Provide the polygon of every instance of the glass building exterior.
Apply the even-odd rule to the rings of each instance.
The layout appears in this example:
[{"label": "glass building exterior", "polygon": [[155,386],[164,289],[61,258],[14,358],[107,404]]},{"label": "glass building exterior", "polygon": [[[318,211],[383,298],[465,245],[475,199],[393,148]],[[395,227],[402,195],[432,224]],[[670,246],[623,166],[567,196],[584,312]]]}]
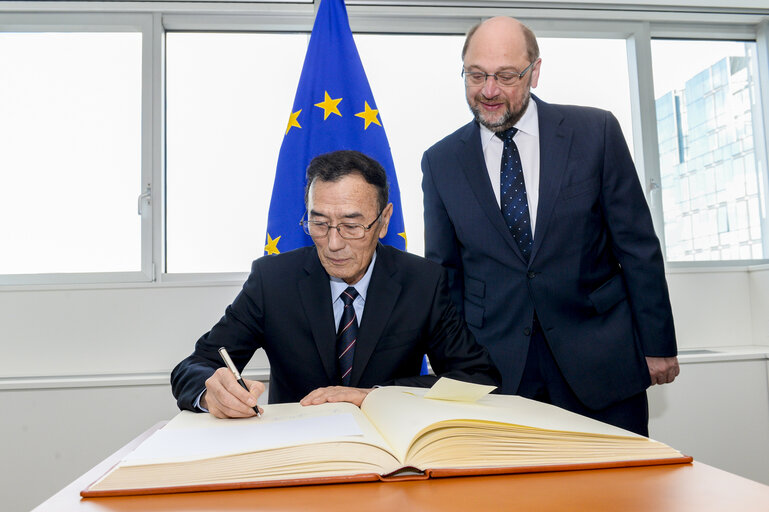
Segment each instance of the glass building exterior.
[{"label": "glass building exterior", "polygon": [[743,260],[768,258],[763,241],[768,239],[765,208],[766,164],[762,126],[755,124],[761,120],[756,102],[756,81],[754,46],[745,44],[745,54],[726,57],[688,79],[683,89],[669,91],[656,100],[662,196],[664,217],[666,256],[668,261]]}]

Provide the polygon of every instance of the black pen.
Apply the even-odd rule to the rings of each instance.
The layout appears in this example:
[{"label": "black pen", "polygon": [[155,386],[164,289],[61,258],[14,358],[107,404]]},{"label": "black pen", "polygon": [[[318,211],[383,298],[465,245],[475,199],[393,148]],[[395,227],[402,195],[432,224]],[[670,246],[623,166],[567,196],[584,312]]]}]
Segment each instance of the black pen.
[{"label": "black pen", "polygon": [[[233,374],[239,384],[245,389],[250,392],[249,388],[247,386],[243,380],[242,377],[231,359],[225,347],[220,347],[218,350],[220,354],[226,365]],[[256,413],[257,417],[261,416],[259,410],[258,405],[253,407],[253,409]]]}]

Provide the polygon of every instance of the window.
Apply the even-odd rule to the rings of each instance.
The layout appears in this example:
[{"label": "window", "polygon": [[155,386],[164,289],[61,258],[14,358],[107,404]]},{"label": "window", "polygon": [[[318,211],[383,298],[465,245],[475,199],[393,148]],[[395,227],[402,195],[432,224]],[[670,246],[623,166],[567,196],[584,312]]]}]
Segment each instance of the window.
[{"label": "window", "polygon": [[[256,3],[246,8],[222,4],[212,11],[141,2],[122,4],[126,11],[66,12],[66,8],[40,4],[24,12],[0,6],[0,172],[0,280],[1,284],[152,281],[156,265],[158,280],[212,279],[201,275],[248,271],[251,261],[263,254],[266,220],[278,153],[300,74],[314,11],[312,2]],[[657,124],[660,174],[647,158],[643,174],[661,183],[661,201],[652,195],[653,212],[662,220],[668,261],[711,261],[768,259],[769,227],[766,218],[767,162],[766,139],[757,65],[766,49],[752,41],[767,28],[716,20],[717,36],[678,13],[660,24],[637,11],[622,16],[622,26],[594,19],[595,13],[552,10],[539,23],[542,70],[535,94],[546,102],[589,105],[609,110],[618,118],[632,153],[640,151],[645,129]],[[409,252],[424,253],[420,161],[423,150],[471,119],[460,75],[463,29],[486,12],[468,5],[462,17],[429,7],[418,11],[399,5],[384,17],[378,7],[359,4],[350,14],[356,42],[390,142],[402,196]],[[654,76],[656,117],[643,105],[631,105],[629,75]],[[652,72],[641,70],[649,63],[628,53],[646,45],[657,29],[659,36],[728,37],[739,41],[652,39]],[[628,45],[629,34],[642,44]]]},{"label": "window", "polygon": [[625,39],[538,38],[542,62],[539,84],[532,92],[548,103],[573,104],[600,108],[611,111],[618,120],[632,155],[633,153],[633,139],[630,90],[626,43]]},{"label": "window", "polygon": [[762,120],[760,107],[755,42],[652,40],[652,48],[666,250],[668,261],[701,261],[762,259],[769,256],[766,217],[759,206],[765,202],[765,191],[762,185],[766,168],[766,152],[761,137],[754,137]]},{"label": "window", "polygon": [[[308,36],[296,34],[241,34],[176,32],[167,34],[167,269],[168,273],[246,272],[252,260],[263,254],[267,214],[278,153],[298,81]],[[431,145],[472,119],[464,97],[464,86],[460,74],[463,36],[356,34],[355,41],[387,133],[398,178],[410,252],[424,254],[420,160],[423,152]],[[539,87],[534,92],[553,103],[580,103],[613,110],[622,124],[628,141],[632,140],[625,40],[542,38],[540,44],[545,65]],[[586,75],[579,64],[583,54],[592,55],[603,64]]]},{"label": "window", "polygon": [[141,271],[141,219],[137,212],[137,201],[141,188],[142,37],[138,32],[72,32],[0,33],[0,174],[2,178],[0,199],[0,274],[135,272]]},{"label": "window", "polygon": [[199,33],[173,32],[167,34],[166,58],[167,143],[166,150],[166,273],[247,272],[253,260],[263,255],[267,216],[279,150],[296,90],[308,39],[308,34],[228,33]]},{"label": "window", "polygon": [[424,255],[423,205],[421,183],[421,160],[423,152],[430,146],[472,119],[464,98],[464,84],[461,75],[461,52],[464,36],[422,36],[355,34],[355,41],[386,131],[400,188],[409,252]]}]

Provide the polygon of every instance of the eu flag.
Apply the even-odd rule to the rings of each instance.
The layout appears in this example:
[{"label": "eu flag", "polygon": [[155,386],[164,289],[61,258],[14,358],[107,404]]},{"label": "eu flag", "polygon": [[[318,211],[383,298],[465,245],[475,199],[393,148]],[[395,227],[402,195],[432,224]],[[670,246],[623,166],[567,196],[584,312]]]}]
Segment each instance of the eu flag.
[{"label": "eu flag", "polygon": [[405,251],[406,241],[399,190],[389,145],[380,116],[353,39],[344,2],[340,0],[322,0],[317,13],[296,94],[279,155],[269,211],[265,250],[265,254],[276,254],[312,244],[312,240],[301,228],[300,221],[305,211],[304,199],[305,173],[310,160],[319,154],[342,149],[357,150],[377,160],[387,171],[390,190],[390,199],[394,207],[387,234],[382,242]]}]

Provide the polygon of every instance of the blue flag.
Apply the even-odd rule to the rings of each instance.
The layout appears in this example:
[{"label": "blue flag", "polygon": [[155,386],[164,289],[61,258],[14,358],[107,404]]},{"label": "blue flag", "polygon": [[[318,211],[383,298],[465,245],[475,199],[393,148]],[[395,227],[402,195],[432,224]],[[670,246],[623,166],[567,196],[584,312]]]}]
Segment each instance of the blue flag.
[{"label": "blue flag", "polygon": [[359,151],[378,161],[387,172],[393,212],[383,243],[405,250],[406,240],[399,190],[389,145],[380,116],[353,39],[344,2],[340,0],[322,0],[317,13],[296,94],[279,155],[269,211],[265,250],[265,254],[276,254],[312,244],[311,238],[303,232],[300,222],[305,211],[304,194],[306,168],[313,157],[332,151],[346,149]]}]

